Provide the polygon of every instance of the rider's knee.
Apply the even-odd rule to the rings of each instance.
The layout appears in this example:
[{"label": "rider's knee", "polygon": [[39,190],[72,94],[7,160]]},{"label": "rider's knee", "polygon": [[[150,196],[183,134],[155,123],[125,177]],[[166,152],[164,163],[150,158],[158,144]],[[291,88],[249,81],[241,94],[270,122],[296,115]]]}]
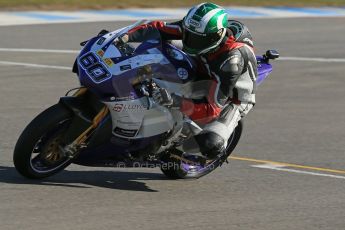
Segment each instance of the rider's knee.
[{"label": "rider's knee", "polygon": [[202,133],[195,136],[194,137],[199,146],[200,150],[200,151],[203,155],[210,156],[214,156],[218,154],[222,151],[224,147],[225,141],[221,136],[214,132],[204,132],[206,133]]}]

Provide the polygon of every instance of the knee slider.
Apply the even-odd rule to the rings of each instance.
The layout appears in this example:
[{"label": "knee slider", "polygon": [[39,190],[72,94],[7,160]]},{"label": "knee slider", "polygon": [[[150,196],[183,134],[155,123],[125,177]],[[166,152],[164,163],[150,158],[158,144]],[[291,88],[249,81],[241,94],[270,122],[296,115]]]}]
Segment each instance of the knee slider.
[{"label": "knee slider", "polygon": [[207,133],[202,133],[195,136],[194,137],[199,146],[201,153],[206,155],[215,154],[219,153],[222,149],[224,145],[224,140],[221,136],[216,133],[212,132],[205,132]]}]

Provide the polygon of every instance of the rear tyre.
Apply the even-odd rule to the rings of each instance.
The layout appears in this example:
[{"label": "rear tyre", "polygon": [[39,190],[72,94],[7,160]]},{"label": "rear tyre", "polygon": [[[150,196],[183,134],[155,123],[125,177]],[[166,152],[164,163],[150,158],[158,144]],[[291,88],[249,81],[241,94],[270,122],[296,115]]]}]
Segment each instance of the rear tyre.
[{"label": "rear tyre", "polygon": [[16,170],[25,177],[32,179],[41,179],[52,175],[62,170],[70,164],[72,160],[63,154],[60,148],[65,146],[62,142],[63,137],[71,121],[73,115],[70,111],[60,104],[56,104],[47,109],[40,114],[29,123],[20,136],[16,144],[14,151],[13,159]]},{"label": "rear tyre", "polygon": [[[205,162],[205,164],[193,165],[185,163],[178,159],[166,155],[161,159],[163,163],[161,166],[161,170],[164,174],[166,176],[171,179],[196,179],[206,175],[213,171],[218,167],[224,162],[224,158],[217,158],[209,162]],[[243,123],[244,122],[240,121],[228,141],[228,145],[226,151],[226,158],[229,157],[237,145],[240,139],[242,133],[243,127]],[[181,152],[176,151],[175,155],[182,156]],[[188,159],[194,161],[197,159]]]}]

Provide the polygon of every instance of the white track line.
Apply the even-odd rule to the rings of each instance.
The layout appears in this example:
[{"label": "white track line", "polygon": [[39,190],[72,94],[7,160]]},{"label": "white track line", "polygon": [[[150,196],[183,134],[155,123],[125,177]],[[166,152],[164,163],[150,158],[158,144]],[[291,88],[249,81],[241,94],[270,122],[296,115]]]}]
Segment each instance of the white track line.
[{"label": "white track line", "polygon": [[319,173],[312,172],[308,171],[298,170],[285,168],[283,167],[287,167],[283,165],[269,164],[263,164],[259,165],[251,165],[251,167],[266,169],[268,169],[280,171],[290,172],[302,174],[312,175],[316,176],[329,177],[339,179],[345,179],[345,176],[340,176],[331,174]]},{"label": "white track line", "polygon": [[80,52],[79,50],[62,50],[44,49],[30,49],[12,48],[0,48],[0,51],[7,52],[25,52],[42,53],[67,53],[76,54]]},{"label": "white track line", "polygon": [[0,65],[10,65],[21,66],[37,68],[42,68],[55,69],[68,70],[72,70],[72,68],[71,67],[61,66],[48,65],[44,65],[29,63],[16,62],[0,61]]},{"label": "white track line", "polygon": [[302,61],[319,62],[327,62],[344,63],[345,61],[345,59],[335,58],[319,58],[301,57],[282,57],[276,60],[287,61]]}]

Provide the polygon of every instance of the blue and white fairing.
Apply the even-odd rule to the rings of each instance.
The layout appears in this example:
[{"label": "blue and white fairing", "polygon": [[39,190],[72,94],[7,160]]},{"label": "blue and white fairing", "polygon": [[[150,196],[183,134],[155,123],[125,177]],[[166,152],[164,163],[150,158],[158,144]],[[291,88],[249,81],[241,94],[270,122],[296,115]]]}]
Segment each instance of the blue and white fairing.
[{"label": "blue and white fairing", "polygon": [[92,38],[86,45],[77,58],[79,70],[79,77],[81,84],[86,87],[99,97],[101,101],[107,105],[111,114],[113,127],[113,134],[120,137],[132,139],[144,138],[154,136],[168,132],[174,128],[174,116],[178,114],[173,114],[167,109],[150,102],[147,97],[143,96],[133,85],[138,79],[151,78],[156,79],[167,84],[172,84],[177,90],[190,80],[194,76],[193,61],[185,54],[171,44],[162,43],[158,30],[152,33],[152,37],[143,42],[137,43],[114,44],[114,40],[139,24],[135,24],[126,28],[108,33],[102,36]]}]

